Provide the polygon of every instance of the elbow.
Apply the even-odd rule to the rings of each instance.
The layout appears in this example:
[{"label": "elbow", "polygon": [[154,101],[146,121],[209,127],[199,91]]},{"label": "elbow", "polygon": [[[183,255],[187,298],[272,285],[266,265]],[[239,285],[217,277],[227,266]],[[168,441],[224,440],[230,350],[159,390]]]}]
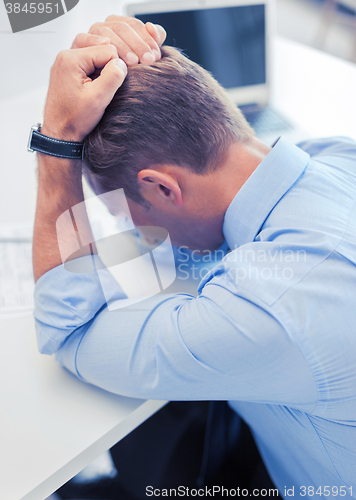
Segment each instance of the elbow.
[{"label": "elbow", "polygon": [[57,352],[65,340],[65,339],[69,332],[64,333],[60,331],[42,323],[36,319],[35,323],[36,327],[36,332],[37,344],[39,352],[43,354],[51,355]]}]

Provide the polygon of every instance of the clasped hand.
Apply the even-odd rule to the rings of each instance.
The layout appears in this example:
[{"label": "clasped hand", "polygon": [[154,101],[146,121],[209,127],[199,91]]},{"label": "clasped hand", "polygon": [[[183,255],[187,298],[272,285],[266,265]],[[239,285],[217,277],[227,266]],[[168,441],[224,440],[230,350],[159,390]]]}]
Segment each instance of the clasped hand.
[{"label": "clasped hand", "polygon": [[143,24],[140,20],[132,18],[112,15],[107,18],[104,23],[97,23],[92,26],[88,33],[77,35],[70,50],[65,50],[59,53],[51,69],[50,83],[45,108],[42,133],[58,139],[82,142],[86,136],[92,131],[99,121],[118,88],[122,85],[127,73],[127,66],[133,66],[137,64],[151,64],[160,59],[161,55],[160,48],[166,37],[165,31],[161,26],[150,23]]}]

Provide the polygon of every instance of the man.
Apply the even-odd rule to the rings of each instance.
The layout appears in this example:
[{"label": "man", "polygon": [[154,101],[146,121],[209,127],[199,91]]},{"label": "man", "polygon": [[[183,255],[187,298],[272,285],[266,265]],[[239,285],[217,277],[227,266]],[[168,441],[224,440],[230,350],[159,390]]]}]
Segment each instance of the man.
[{"label": "man", "polygon": [[[208,74],[168,47],[148,67],[137,65],[127,70],[118,62],[116,32],[112,24],[114,36],[106,31],[116,48],[107,44],[92,46],[94,39],[78,37],[77,46],[91,45],[61,54],[53,67],[42,132],[57,140],[82,142],[86,138],[86,174],[97,193],[113,188],[124,187],[134,224],[161,226],[169,231],[173,244],[203,251],[216,249],[225,238],[231,251],[201,282],[197,298],[185,295],[158,295],[123,311],[108,312],[96,273],[76,275],[65,271],[58,248],[55,224],[61,214],[83,200],[80,162],[39,154],[39,188],[34,241],[34,270],[36,281],[36,320],[40,351],[56,355],[59,362],[84,380],[125,396],[177,400],[229,400],[232,408],[248,423],[273,481],[283,497],[354,496],[356,489],[354,466],[356,455],[356,370],[353,356],[356,350],[354,293],[356,280],[356,143],[350,139],[338,138],[310,141],[297,147],[280,138],[272,148],[256,139],[247,123]],[[91,248],[92,256],[82,256],[100,268],[100,261]],[[93,80],[88,77],[97,68],[103,68],[99,77]],[[83,214],[81,231],[91,232]],[[118,289],[119,300],[126,296]]]}]

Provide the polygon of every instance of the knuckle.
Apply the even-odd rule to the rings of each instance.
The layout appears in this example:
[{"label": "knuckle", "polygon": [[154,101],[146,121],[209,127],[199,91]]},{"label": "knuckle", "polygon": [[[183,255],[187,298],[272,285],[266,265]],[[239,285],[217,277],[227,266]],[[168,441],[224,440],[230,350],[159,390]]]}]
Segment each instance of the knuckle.
[{"label": "knuckle", "polygon": [[110,22],[119,20],[123,17],[121,16],[117,16],[119,15],[111,14],[113,15],[109,15],[105,20],[105,22]]},{"label": "knuckle", "polygon": [[70,52],[67,50],[63,50],[59,52],[56,58],[56,61],[59,63],[63,63],[67,62],[70,57]]},{"label": "knuckle", "polygon": [[102,23],[96,23],[92,25],[89,30],[89,33],[93,34],[94,32],[102,26]]},{"label": "knuckle", "polygon": [[74,43],[76,43],[80,42],[83,38],[83,33],[78,33],[80,34],[77,34],[74,40]]},{"label": "knuckle", "polygon": [[59,74],[65,71],[73,60],[73,54],[75,54],[75,50],[69,49],[71,50],[63,50],[59,52],[51,68],[51,74],[56,74],[59,70]]},{"label": "knuckle", "polygon": [[122,31],[127,29],[128,25],[127,23],[122,21],[117,21],[119,22],[115,22],[113,27],[116,32],[122,32]]},{"label": "knuckle", "polygon": [[106,31],[106,30],[105,26],[97,26],[93,32],[91,33],[99,36],[100,36],[104,35]]},{"label": "knuckle", "polygon": [[110,43],[106,45],[105,48],[108,52],[108,53],[112,58],[116,58],[118,55],[117,48],[112,44]]},{"label": "knuckle", "polygon": [[128,23],[131,27],[139,29],[140,28],[144,26],[144,23],[138,19],[136,18],[130,18],[128,22]]}]

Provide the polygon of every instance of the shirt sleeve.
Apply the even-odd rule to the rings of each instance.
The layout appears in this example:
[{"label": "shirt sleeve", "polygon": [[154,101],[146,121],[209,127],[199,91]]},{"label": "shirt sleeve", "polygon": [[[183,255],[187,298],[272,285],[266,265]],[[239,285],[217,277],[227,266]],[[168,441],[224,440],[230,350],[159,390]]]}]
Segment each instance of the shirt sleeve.
[{"label": "shirt sleeve", "polygon": [[[304,409],[313,408],[316,402],[316,390],[312,372],[300,351],[287,334],[286,329],[270,310],[230,290],[219,266],[210,272],[196,298],[185,294],[160,294],[135,304],[112,311],[107,310],[101,286],[96,274],[72,274],[60,266],[42,276],[35,286],[35,313],[38,342],[40,351],[48,354],[57,353],[57,361],[83,380],[117,394],[139,398],[179,400],[243,400],[260,403],[286,404]],[[125,295],[118,289],[116,297],[125,301]]]}]

